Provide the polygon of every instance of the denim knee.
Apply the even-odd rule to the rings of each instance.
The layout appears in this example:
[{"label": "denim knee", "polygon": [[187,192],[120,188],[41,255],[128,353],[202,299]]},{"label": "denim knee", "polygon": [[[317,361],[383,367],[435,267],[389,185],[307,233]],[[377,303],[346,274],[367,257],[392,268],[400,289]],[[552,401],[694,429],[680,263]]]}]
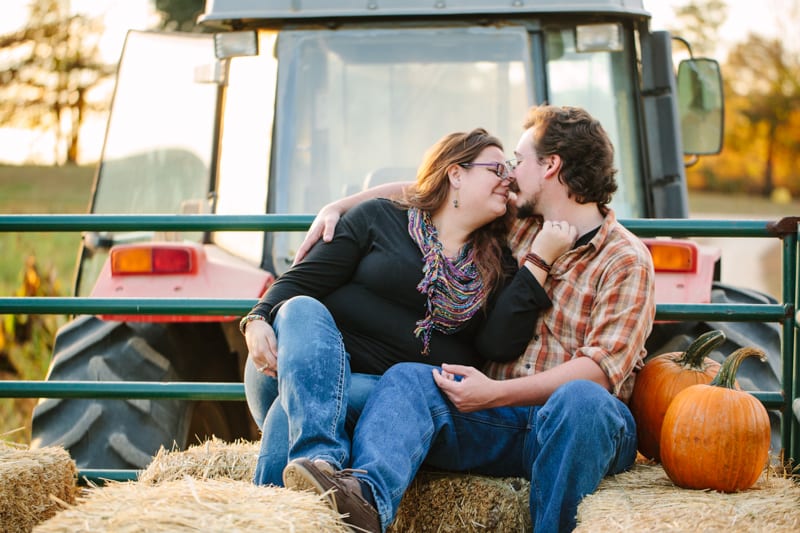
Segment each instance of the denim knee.
[{"label": "denim knee", "polygon": [[553,420],[557,419],[571,427],[576,434],[585,433],[589,435],[595,435],[600,426],[605,426],[610,432],[614,433],[627,424],[628,411],[620,401],[599,384],[586,380],[576,380],[566,383],[557,389],[539,412],[539,416]]},{"label": "denim knee", "polygon": [[303,295],[299,295],[286,300],[280,307],[276,313],[273,326],[277,329],[281,325],[292,324],[297,325],[302,327],[302,321],[309,317],[317,314],[321,312],[327,314],[329,313],[326,307],[318,300],[312,297]]},{"label": "denim knee", "polygon": [[434,381],[432,374],[438,367],[422,363],[412,362],[402,362],[394,365],[388,369],[380,379],[378,388],[393,391],[393,394],[400,394],[406,398],[413,398],[416,405],[425,407],[432,414],[447,411],[449,407],[445,397]]},{"label": "denim knee", "polygon": [[410,362],[401,362],[392,366],[386,371],[381,379],[385,381],[406,383],[410,386],[416,386],[423,383],[425,387],[430,387],[432,371],[436,367],[422,363]]},{"label": "denim knee", "polygon": [[324,351],[334,349],[344,352],[342,337],[329,310],[319,301],[311,297],[305,296],[296,296],[282,304],[276,315],[273,326],[278,342],[278,357],[279,371],[282,371],[287,358],[297,361],[301,360],[305,357],[315,357],[320,349]]},{"label": "denim knee", "polygon": [[592,381],[586,380],[574,380],[566,383],[557,388],[552,395],[549,402],[560,403],[566,407],[583,407],[589,405],[595,405],[599,401],[603,401],[610,395],[608,391],[598,384]]}]

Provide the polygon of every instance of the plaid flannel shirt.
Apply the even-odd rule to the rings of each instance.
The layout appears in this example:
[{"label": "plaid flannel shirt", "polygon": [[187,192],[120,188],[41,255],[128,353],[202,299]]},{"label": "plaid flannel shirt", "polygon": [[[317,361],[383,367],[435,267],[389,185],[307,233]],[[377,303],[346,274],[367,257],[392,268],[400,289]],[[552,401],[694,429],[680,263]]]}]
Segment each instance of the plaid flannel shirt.
[{"label": "plaid flannel shirt", "polygon": [[[591,357],[603,369],[612,385],[612,393],[627,403],[632,391],[636,371],[641,368],[646,352],[644,345],[651,330],[655,313],[654,274],[650,253],[640,240],[617,222],[613,210],[609,212],[599,230],[589,243],[567,252],[554,262],[543,287],[554,305],[540,314],[533,336],[524,353],[516,360],[505,363],[490,362],[484,370],[494,379],[509,379],[541,372],[580,356]],[[517,257],[522,257],[530,248],[530,244],[539,227],[534,220],[524,220],[517,223],[510,234],[509,242]]]}]

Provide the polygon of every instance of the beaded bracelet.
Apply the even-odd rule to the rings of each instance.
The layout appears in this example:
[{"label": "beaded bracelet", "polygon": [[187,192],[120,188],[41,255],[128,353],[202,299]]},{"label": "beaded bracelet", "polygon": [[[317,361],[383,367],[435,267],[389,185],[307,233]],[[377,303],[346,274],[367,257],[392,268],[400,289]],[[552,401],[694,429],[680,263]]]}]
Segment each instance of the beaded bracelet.
[{"label": "beaded bracelet", "polygon": [[532,252],[530,252],[525,256],[525,260],[540,268],[545,272],[549,273],[551,269],[551,265],[549,264],[543,259],[538,255]]},{"label": "beaded bracelet", "polygon": [[259,320],[267,322],[264,316],[256,314],[248,314],[241,319],[239,323],[239,329],[242,335],[245,335],[245,329],[248,323],[255,320]]}]

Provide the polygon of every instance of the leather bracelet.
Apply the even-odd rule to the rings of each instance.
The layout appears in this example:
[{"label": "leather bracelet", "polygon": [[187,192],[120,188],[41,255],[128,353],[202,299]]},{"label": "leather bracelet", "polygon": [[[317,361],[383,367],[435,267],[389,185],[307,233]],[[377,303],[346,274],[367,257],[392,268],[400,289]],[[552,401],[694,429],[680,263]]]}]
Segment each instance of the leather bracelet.
[{"label": "leather bracelet", "polygon": [[255,320],[265,321],[266,323],[266,319],[264,316],[257,314],[248,314],[241,319],[239,323],[239,329],[242,335],[245,335],[245,329],[248,323]]},{"label": "leather bracelet", "polygon": [[525,257],[525,261],[531,262],[534,265],[540,268],[547,273],[549,273],[551,269],[551,265],[549,264],[538,255],[530,251]]}]

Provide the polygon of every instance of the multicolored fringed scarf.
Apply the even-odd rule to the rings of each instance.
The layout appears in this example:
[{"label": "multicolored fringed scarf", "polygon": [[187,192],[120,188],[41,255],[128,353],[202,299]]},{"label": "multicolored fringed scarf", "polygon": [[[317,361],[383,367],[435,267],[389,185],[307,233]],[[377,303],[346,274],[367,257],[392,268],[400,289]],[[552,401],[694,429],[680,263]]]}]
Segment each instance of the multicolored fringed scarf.
[{"label": "multicolored fringed scarf", "polygon": [[465,245],[455,260],[451,260],[446,257],[436,229],[432,222],[428,213],[412,207],[408,211],[408,232],[423,254],[423,278],[417,287],[420,292],[427,295],[426,312],[425,318],[417,322],[414,334],[423,341],[423,355],[428,355],[430,341],[433,330],[448,334],[458,331],[481,307],[486,300],[487,294],[483,281],[474,262],[474,248],[470,242]]}]

